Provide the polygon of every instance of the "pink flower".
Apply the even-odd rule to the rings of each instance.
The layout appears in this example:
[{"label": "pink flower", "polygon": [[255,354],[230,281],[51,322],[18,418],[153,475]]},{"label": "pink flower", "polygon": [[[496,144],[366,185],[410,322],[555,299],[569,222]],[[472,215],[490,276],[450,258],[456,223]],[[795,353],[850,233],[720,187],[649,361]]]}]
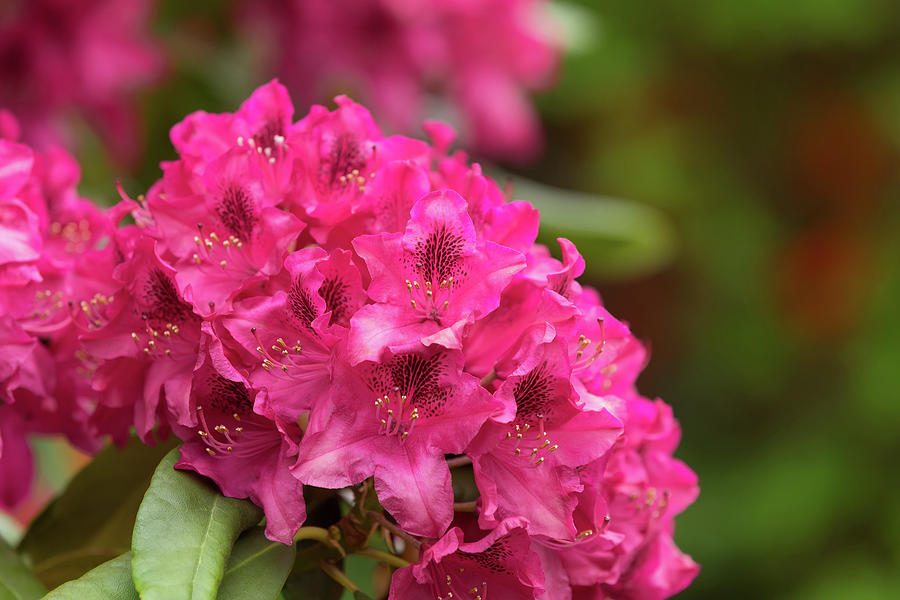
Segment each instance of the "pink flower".
[{"label": "pink flower", "polygon": [[0,404],[0,507],[7,509],[14,507],[26,497],[32,485],[33,471],[33,460],[26,436],[29,431],[28,427],[17,413],[13,407]]},{"label": "pink flower", "polygon": [[[28,147],[0,139],[0,405],[0,467],[3,471],[0,500],[7,507],[20,501],[27,494],[31,480],[31,458],[25,434],[65,434],[71,443],[90,453],[100,446],[99,437],[88,422],[98,398],[90,386],[92,359],[82,348],[77,336],[83,328],[95,326],[109,293],[118,287],[112,280],[112,251],[104,245],[110,228],[107,216],[75,193],[79,172],[77,164],[58,148],[39,154]],[[13,137],[18,124],[5,114],[2,135]]]},{"label": "pink flower", "polygon": [[163,64],[160,51],[149,38],[148,14],[151,3],[146,0],[31,0],[13,4],[0,25],[0,78],[5,82],[0,91],[0,105],[10,109],[22,122],[26,140],[43,148],[67,137],[64,124],[69,110],[74,108],[95,124],[117,157],[136,158],[140,147],[132,94],[160,76]]},{"label": "pink flower", "polygon": [[280,270],[288,248],[303,229],[303,225],[293,216],[275,207],[281,198],[271,193],[262,182],[264,178],[256,161],[256,154],[235,148],[206,165],[202,178],[185,174],[180,163],[169,164],[162,184],[153,189],[147,201],[149,212],[153,219],[163,255],[169,256],[176,270],[175,279],[181,292],[197,313],[203,316],[230,311],[232,299],[247,285],[261,281]]},{"label": "pink flower", "polygon": [[414,205],[404,234],[385,234],[359,237],[354,240],[354,249],[364,260],[372,281],[366,292],[377,303],[363,307],[351,321],[350,348],[352,362],[376,359],[382,347],[399,347],[418,340],[427,345],[439,344],[447,348],[460,348],[461,329],[495,309],[500,301],[500,293],[515,273],[524,266],[524,258],[520,253],[477,236],[464,199],[450,189],[427,195]]},{"label": "pink flower", "polygon": [[395,128],[412,132],[422,117],[427,104],[439,101],[465,131],[467,142],[490,156],[515,159],[531,158],[541,146],[540,129],[528,96],[531,91],[545,88],[552,79],[558,52],[546,31],[545,3],[534,0],[489,0],[484,2],[419,0],[369,0],[362,2],[343,0],[294,0],[287,2],[245,2],[240,11],[240,19],[268,52],[268,67],[285,80],[302,105],[310,105],[343,89],[360,95]]},{"label": "pink flower", "polygon": [[378,168],[394,160],[428,161],[428,148],[423,142],[400,136],[384,137],[367,110],[343,95],[335,99],[338,105],[337,110],[329,111],[323,106],[313,106],[308,115],[294,125],[289,138],[290,145],[295,148],[298,157],[296,191],[292,198],[291,208],[310,222],[312,236],[320,244],[333,245],[342,241],[337,235],[341,230],[337,226],[371,203],[366,198],[370,182]]},{"label": "pink flower", "polygon": [[581,473],[584,490],[578,494],[582,524],[592,532],[577,544],[562,548],[549,544],[553,551],[547,563],[566,574],[562,578],[578,589],[575,598],[602,598],[604,593],[611,598],[661,599],[673,595],[688,585],[698,571],[696,564],[676,549],[671,539],[674,528],[674,517],[690,504],[697,496],[696,476],[683,464],[670,456],[678,442],[679,430],[671,415],[671,409],[660,401],[652,402],[634,396],[626,401],[625,434],[613,452],[605,469],[594,467]]},{"label": "pink flower", "polygon": [[511,516],[522,516],[529,520],[528,533],[565,540],[574,538],[577,532],[573,519],[577,491],[582,489],[576,470],[605,456],[621,434],[621,423],[607,410],[583,411],[570,381],[572,374],[565,346],[550,328],[535,327],[526,334],[517,352],[498,365],[497,374],[502,381],[495,394],[504,404],[515,407],[515,417],[508,423],[488,423],[466,451],[473,459],[476,482],[482,494],[480,520],[482,527]]},{"label": "pink flower", "polygon": [[539,558],[530,549],[525,520],[520,519],[506,519],[478,541],[464,543],[462,529],[456,526],[434,543],[424,545],[417,564],[397,570],[392,577],[389,600],[431,600],[435,598],[473,598],[509,600],[533,600],[542,596],[544,579]]},{"label": "pink flower", "polygon": [[[642,549],[623,578],[618,584],[601,586],[600,593],[587,597],[608,598],[615,600],[662,600],[678,593],[687,587],[699,573],[699,566],[693,560],[678,549],[668,533],[661,533]],[[574,598],[582,598],[580,594],[576,593]]]},{"label": "pink flower", "polygon": [[177,422],[188,425],[195,421],[188,402],[194,368],[198,360],[201,321],[177,290],[174,277],[175,271],[158,256],[155,241],[143,238],[138,240],[130,257],[116,268],[115,277],[122,287],[103,308],[104,319],[82,336],[87,351],[94,357],[103,360],[94,373],[93,385],[101,395],[101,405],[133,410],[134,424],[141,438],[150,439],[150,433],[157,421],[168,422],[167,404]]},{"label": "pink flower", "polygon": [[257,388],[269,390],[266,397],[273,400],[266,408],[266,412],[293,421],[309,411],[316,399],[325,397],[331,384],[333,347],[346,335],[349,318],[365,300],[360,278],[349,252],[337,250],[328,255],[320,248],[307,248],[289,255],[285,262],[284,287],[264,296],[254,296],[236,303],[233,314],[222,319],[222,324],[235,343],[230,346],[234,356],[232,361]]},{"label": "pink flower", "polygon": [[[126,198],[106,214],[94,210],[74,193],[78,167],[60,155],[38,155],[9,142],[0,146],[0,205],[17,218],[0,222],[10,232],[1,257],[0,380],[6,401],[0,417],[31,432],[60,432],[90,450],[102,434],[122,442],[132,426],[147,441],[171,428],[184,440],[180,465],[211,477],[226,495],[250,499],[266,512],[269,538],[287,543],[306,518],[302,485],[336,489],[373,479],[376,497],[410,543],[422,546],[419,564],[396,572],[391,597],[432,597],[581,598],[607,597],[657,600],[688,585],[698,567],[673,544],[674,519],[697,495],[696,475],[673,456],[680,432],[668,405],[639,397],[635,382],[648,357],[644,345],[603,307],[597,292],[578,283],[586,263],[571,241],[560,239],[561,261],[535,242],[539,219],[534,207],[509,197],[462,153],[446,154],[453,133],[433,122],[427,128],[434,145],[400,136],[385,137],[364,108],[341,96],[334,112],[319,106],[292,125],[293,108],[283,87],[273,81],[256,91],[234,114],[193,113],[171,133],[179,158],[163,165],[163,177],[135,202]],[[478,498],[455,498],[447,454],[455,469],[470,461]],[[113,228],[127,214],[136,224]]]},{"label": "pink flower", "polygon": [[[235,370],[228,368],[227,364],[203,353],[204,362],[196,369],[192,391],[192,405],[196,411],[198,426],[192,427],[174,426],[174,432],[185,441],[181,448],[181,459],[175,467],[196,471],[213,479],[225,495],[238,498],[249,498],[264,510],[267,524],[266,534],[271,539],[290,545],[294,534],[307,517],[301,484],[291,474],[289,468],[302,433],[296,424],[277,419],[273,421],[259,414],[254,405],[259,403],[262,393],[252,390]],[[221,352],[212,341],[211,353]],[[227,377],[220,372],[220,367],[227,370]]]},{"label": "pink flower", "polygon": [[[333,488],[349,486],[374,475],[378,499],[406,530],[416,535],[436,537],[443,533],[451,522],[453,497],[449,471],[443,454],[461,454],[484,422],[502,411],[502,407],[479,384],[478,380],[462,372],[462,357],[459,352],[436,347],[420,347],[401,352],[385,351],[379,362],[367,361],[352,367],[342,362],[336,363],[329,397],[313,406],[309,429],[302,442],[294,473],[304,484]],[[327,420],[316,414],[325,410]]]},{"label": "pink flower", "polygon": [[285,184],[285,179],[289,176],[292,163],[290,149],[284,142],[291,126],[294,109],[286,90],[278,82],[273,80],[257,89],[239,108],[235,113],[211,114],[204,111],[196,111],[174,126],[170,133],[170,138],[186,170],[200,177],[206,165],[231,150],[240,148],[257,155],[254,162],[264,176],[262,180],[271,187]]}]

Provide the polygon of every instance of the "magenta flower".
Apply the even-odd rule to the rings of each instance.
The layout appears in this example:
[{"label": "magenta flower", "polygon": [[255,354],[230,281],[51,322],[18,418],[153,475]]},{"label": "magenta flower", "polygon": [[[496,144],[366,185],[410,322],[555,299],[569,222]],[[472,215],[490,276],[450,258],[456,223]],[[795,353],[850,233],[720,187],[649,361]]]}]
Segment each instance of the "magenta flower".
[{"label": "magenta flower", "polygon": [[539,558],[531,549],[526,529],[527,522],[522,519],[506,519],[478,541],[464,543],[462,529],[456,526],[434,543],[424,545],[417,564],[397,570],[392,578],[389,600],[432,600],[436,598],[460,598],[489,600],[534,600],[542,597],[544,579]]},{"label": "magenta flower", "polygon": [[14,507],[26,497],[32,485],[33,473],[33,460],[26,436],[29,430],[26,424],[16,412],[13,407],[0,404],[0,507],[7,509]]},{"label": "magenta flower", "polygon": [[284,142],[291,126],[294,109],[286,90],[276,81],[272,81],[256,90],[235,113],[211,114],[204,111],[195,111],[171,129],[170,137],[185,170],[200,177],[206,165],[233,149],[241,148],[251,154],[249,161],[265,176],[261,179],[268,188],[276,188],[285,184],[285,177],[289,176],[292,162],[289,148]]},{"label": "magenta flower", "polygon": [[135,142],[139,135],[132,94],[161,76],[163,64],[160,50],[149,37],[149,11],[151,3],[147,0],[30,0],[26,2],[14,2],[0,21],[0,78],[5,83],[0,89],[0,105],[9,109],[21,120],[26,139],[42,148],[68,138],[65,122],[73,108],[95,125],[117,157],[129,160],[136,158],[141,144]]},{"label": "magenta flower", "polygon": [[113,299],[103,306],[105,319],[82,336],[87,351],[94,357],[103,361],[95,371],[94,386],[101,395],[101,405],[134,411],[134,424],[139,435],[147,439],[158,419],[168,423],[167,404],[179,424],[188,425],[195,421],[188,402],[194,368],[198,360],[201,321],[179,294],[175,283],[174,270],[158,256],[155,241],[145,238],[136,242],[132,256],[116,268],[115,278],[122,286]]},{"label": "magenta flower", "polygon": [[335,99],[339,107],[332,112],[321,106],[313,106],[308,115],[293,126],[288,142],[294,149],[298,157],[296,191],[291,200],[290,207],[309,222],[311,235],[320,244],[331,246],[342,241],[341,228],[336,226],[347,220],[371,202],[366,199],[370,183],[379,167],[396,160],[411,160],[417,162],[427,162],[429,156],[427,145],[420,141],[400,136],[384,137],[366,108],[343,96]]},{"label": "magenta flower", "polygon": [[[462,371],[462,355],[458,352],[435,346],[424,348],[420,347],[396,353],[386,350],[378,362],[367,361],[352,367],[340,361],[336,364],[329,397],[313,407],[309,429],[302,442],[294,473],[304,484],[333,488],[353,485],[373,475],[380,502],[406,530],[416,535],[436,537],[444,533],[452,518],[453,493],[444,454],[460,454],[485,422],[503,411],[502,405],[480,386],[478,380]],[[316,414],[326,410],[327,420]]]},{"label": "magenta flower", "polygon": [[303,229],[303,225],[293,216],[274,207],[281,199],[270,193],[261,182],[263,178],[256,153],[239,148],[231,150],[207,165],[201,178],[185,173],[181,162],[168,165],[162,185],[154,188],[147,201],[161,244],[162,254],[171,256],[176,272],[175,278],[182,294],[200,315],[228,312],[232,300],[244,286],[261,281],[280,270],[288,248]]},{"label": "magenta flower", "polygon": [[606,410],[590,411],[582,410],[570,381],[572,374],[566,348],[549,328],[535,327],[526,334],[518,351],[498,366],[497,374],[502,381],[494,395],[506,404],[515,406],[515,418],[508,423],[488,423],[466,451],[473,459],[476,481],[482,493],[480,520],[482,527],[518,514],[529,520],[528,533],[565,540],[574,538],[577,533],[573,518],[576,499],[574,492],[582,490],[576,469],[604,457],[621,433],[622,423]]},{"label": "magenta flower", "polygon": [[343,89],[360,95],[397,130],[414,131],[429,104],[439,102],[463,129],[468,144],[494,157],[520,159],[532,157],[540,147],[542,137],[528,94],[551,83],[558,52],[547,31],[546,3],[533,0],[490,0],[485,2],[386,0],[293,0],[286,2],[245,2],[239,13],[241,22],[268,51],[268,68],[282,78],[303,105],[314,104]]},{"label": "magenta flower", "polygon": [[337,249],[328,255],[320,248],[307,248],[291,254],[286,261],[284,289],[276,289],[271,295],[250,297],[237,303],[233,314],[222,319],[223,326],[236,343],[231,348],[237,352],[232,362],[245,372],[255,387],[268,390],[268,397],[277,400],[266,405],[265,413],[294,421],[311,409],[315,399],[325,397],[331,384],[333,347],[345,336],[350,317],[364,301],[360,275],[353,263],[349,252]]},{"label": "magenta flower", "polygon": [[[42,154],[6,139],[0,139],[0,405],[0,468],[3,472],[0,503],[9,507],[23,499],[31,486],[32,461],[25,436],[33,433],[65,435],[72,444],[89,453],[100,447],[99,435],[89,422],[98,399],[90,384],[92,359],[82,348],[77,336],[84,328],[96,326],[116,285],[111,276],[113,264],[111,247],[104,247],[110,228],[107,216],[75,192],[80,170],[72,159],[58,148]],[[17,135],[18,123],[5,112],[1,136],[13,138]]]},{"label": "magenta flower", "polygon": [[524,257],[518,252],[481,238],[476,233],[464,199],[450,189],[429,194],[414,205],[404,234],[387,234],[357,237],[353,247],[365,262],[372,281],[367,291],[376,304],[364,306],[351,321],[350,350],[352,362],[376,359],[382,347],[397,348],[418,340],[427,345],[439,344],[447,348],[460,348],[461,329],[495,309],[499,305],[501,291],[517,271],[524,267]]},{"label": "magenta flower", "polygon": [[[213,479],[225,495],[238,498],[249,498],[263,509],[266,517],[266,534],[271,539],[290,545],[294,534],[307,517],[301,484],[291,474],[289,469],[295,455],[302,432],[296,424],[277,419],[273,421],[259,414],[254,405],[260,402],[260,393],[249,388],[236,371],[230,369],[225,377],[211,364],[228,365],[222,361],[203,354],[204,361],[196,371],[192,388],[192,406],[196,412],[197,425],[193,427],[174,426],[174,432],[186,442],[181,448],[181,459],[175,467],[194,470]],[[210,350],[213,354],[221,351],[213,341]]]},{"label": "magenta flower", "polygon": [[[127,198],[104,214],[75,194],[78,167],[61,153],[38,154],[8,141],[0,146],[0,303],[0,391],[0,470],[28,479],[28,462],[23,457],[24,433],[62,433],[89,451],[107,434],[121,444],[133,426],[145,441],[172,429],[184,442],[179,466],[209,476],[229,497],[248,498],[265,510],[268,537],[288,544],[306,518],[303,485],[334,489],[354,486],[359,506],[338,528],[347,535],[334,543],[353,544],[377,527],[421,549],[418,564],[395,572],[391,598],[610,598],[655,600],[676,593],[693,579],[698,567],[673,545],[674,517],[696,498],[696,475],[672,456],[680,433],[669,406],[639,397],[635,382],[648,357],[644,344],[604,308],[596,291],[579,283],[586,262],[571,242],[560,238],[561,261],[536,242],[538,211],[504,192],[462,153],[447,155],[453,132],[435,122],[426,126],[433,144],[400,136],[385,137],[364,108],[341,96],[334,112],[318,105],[297,123],[284,87],[273,81],[256,91],[234,114],[194,113],[171,131],[179,158],[162,166],[162,178],[134,202]],[[23,486],[6,485],[3,503],[21,498]],[[470,472],[475,489],[458,485]],[[135,224],[117,227],[129,215]]]}]

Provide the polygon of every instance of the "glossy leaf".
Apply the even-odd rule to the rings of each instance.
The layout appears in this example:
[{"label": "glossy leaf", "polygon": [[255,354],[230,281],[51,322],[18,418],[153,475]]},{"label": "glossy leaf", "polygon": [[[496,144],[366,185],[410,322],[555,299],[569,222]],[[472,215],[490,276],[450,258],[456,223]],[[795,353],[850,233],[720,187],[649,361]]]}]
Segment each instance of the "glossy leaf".
[{"label": "glossy leaf", "polygon": [[309,568],[311,569],[293,571],[285,583],[282,593],[285,600],[340,600],[345,589],[332,578],[319,568]]},{"label": "glossy leaf", "polygon": [[211,600],[215,598],[225,570],[225,565],[234,543],[242,531],[260,520],[263,513],[250,502],[226,497],[208,480],[192,472],[178,471],[173,468],[179,457],[178,450],[172,450],[159,464],[137,514],[132,543],[133,560],[132,571],[136,587],[143,600]]},{"label": "glossy leaf", "polygon": [[73,478],[63,493],[47,506],[31,525],[19,545],[19,552],[29,559],[38,578],[51,589],[67,581],[77,578],[97,566],[130,550],[131,534],[138,508],[157,463],[174,445],[172,440],[150,447],[135,439],[123,450],[111,446],[101,452]]},{"label": "glossy leaf", "polygon": [[130,552],[104,563],[88,572],[79,578],[62,585],[45,596],[43,600],[140,600],[131,578],[131,562],[132,556]]},{"label": "glossy leaf", "polygon": [[293,565],[295,553],[295,547],[266,539],[263,527],[256,527],[243,533],[235,543],[228,561],[217,596],[218,600],[244,600],[248,598],[267,600],[276,598],[281,590]]},{"label": "glossy leaf", "polygon": [[575,243],[581,253],[591,259],[585,262],[588,275],[608,280],[634,278],[652,273],[666,266],[675,256],[675,235],[673,226],[662,211],[650,206],[619,198],[601,197],[552,187],[517,177],[513,179],[513,198],[530,202],[541,212],[540,241],[558,253],[556,237],[564,237]]},{"label": "glossy leaf", "polygon": [[30,600],[41,598],[45,592],[44,588],[34,576],[31,571],[8,545],[0,537],[0,600]]}]

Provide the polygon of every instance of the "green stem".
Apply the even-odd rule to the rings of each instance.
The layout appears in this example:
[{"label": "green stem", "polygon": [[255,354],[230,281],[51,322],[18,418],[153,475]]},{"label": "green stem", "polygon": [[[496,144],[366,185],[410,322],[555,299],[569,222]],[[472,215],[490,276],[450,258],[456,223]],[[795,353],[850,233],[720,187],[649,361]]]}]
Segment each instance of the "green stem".
[{"label": "green stem", "polygon": [[299,528],[292,540],[296,543],[301,540],[309,539],[314,540],[331,547],[337,550],[342,557],[346,556],[346,552],[340,542],[327,530],[319,527],[309,526]]},{"label": "green stem", "polygon": [[333,540],[328,530],[319,527],[308,526],[299,528],[294,536],[293,540],[295,543],[301,540],[310,539],[316,540],[330,545],[333,544]]},{"label": "green stem", "polygon": [[359,587],[351,580],[347,577],[345,573],[332,564],[320,560],[319,565],[322,570],[338,583],[351,592],[361,591]]},{"label": "green stem", "polygon": [[412,564],[402,558],[389,553],[372,548],[367,548],[356,551],[355,553],[378,561],[388,565],[400,568],[408,566]]}]

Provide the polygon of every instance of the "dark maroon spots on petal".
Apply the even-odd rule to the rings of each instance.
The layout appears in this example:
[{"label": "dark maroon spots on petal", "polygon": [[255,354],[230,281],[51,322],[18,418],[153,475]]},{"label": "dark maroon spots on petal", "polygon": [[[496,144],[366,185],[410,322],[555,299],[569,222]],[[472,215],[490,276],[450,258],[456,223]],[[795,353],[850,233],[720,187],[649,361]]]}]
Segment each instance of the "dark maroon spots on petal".
[{"label": "dark maroon spots on petal", "polygon": [[275,136],[283,137],[283,134],[280,119],[272,119],[266,121],[264,125],[253,135],[253,139],[256,145],[262,148],[275,148]]},{"label": "dark maroon spots on petal", "polygon": [[238,185],[232,185],[225,190],[217,207],[216,212],[224,227],[241,242],[246,242],[250,240],[254,228],[258,221],[254,208],[253,202],[243,187]]},{"label": "dark maroon spots on petal", "polygon": [[396,355],[388,365],[380,365],[373,370],[370,379],[370,387],[380,395],[398,395],[407,396],[409,403],[407,407],[417,409],[421,417],[439,416],[452,396],[452,388],[440,383],[445,367],[439,353],[427,358],[416,354]]},{"label": "dark maroon spots on petal", "polygon": [[426,238],[417,243],[413,254],[414,268],[423,281],[438,285],[453,278],[458,280],[464,273],[462,259],[465,240],[462,236],[454,232],[446,225],[442,225],[429,234]]},{"label": "dark maroon spots on petal", "polygon": [[327,156],[323,158],[321,168],[321,179],[323,183],[330,187],[343,183],[340,178],[346,177],[356,169],[358,175],[363,172],[367,162],[361,147],[359,139],[351,133],[343,133],[336,137]]},{"label": "dark maroon spots on petal", "polygon": [[547,373],[546,362],[534,368],[514,385],[513,392],[517,407],[516,416],[516,421],[524,424],[533,425],[542,419],[549,420],[552,412],[552,406],[557,390],[555,379]]},{"label": "dark maroon spots on petal", "polygon": [[514,574],[509,565],[512,555],[509,545],[507,535],[499,539],[488,548],[480,553],[470,553],[459,551],[455,554],[460,558],[467,559],[474,562],[480,567],[491,572],[501,574]]},{"label": "dark maroon spots on petal", "polygon": [[143,292],[146,309],[141,313],[145,320],[154,321],[155,327],[167,323],[174,324],[181,324],[191,313],[191,306],[181,298],[172,280],[159,267],[149,270],[148,276],[144,284]]},{"label": "dark maroon spots on petal", "polygon": [[552,290],[560,295],[565,297],[567,296],[571,281],[570,277],[567,275],[560,278],[558,282],[552,287]]},{"label": "dark maroon spots on petal", "polygon": [[317,308],[313,302],[311,295],[302,285],[302,281],[298,278],[292,285],[289,291],[287,301],[288,307],[292,315],[303,327],[310,328],[313,321],[319,316]]},{"label": "dark maroon spots on petal", "polygon": [[325,300],[326,306],[326,310],[331,311],[331,315],[329,324],[344,321],[347,316],[349,301],[347,292],[349,287],[338,277],[333,277],[324,280],[318,291],[319,295]]},{"label": "dark maroon spots on petal", "polygon": [[211,375],[207,382],[210,390],[209,405],[215,409],[227,414],[250,415],[253,411],[253,405],[249,391],[242,383],[233,381],[217,375]]}]

